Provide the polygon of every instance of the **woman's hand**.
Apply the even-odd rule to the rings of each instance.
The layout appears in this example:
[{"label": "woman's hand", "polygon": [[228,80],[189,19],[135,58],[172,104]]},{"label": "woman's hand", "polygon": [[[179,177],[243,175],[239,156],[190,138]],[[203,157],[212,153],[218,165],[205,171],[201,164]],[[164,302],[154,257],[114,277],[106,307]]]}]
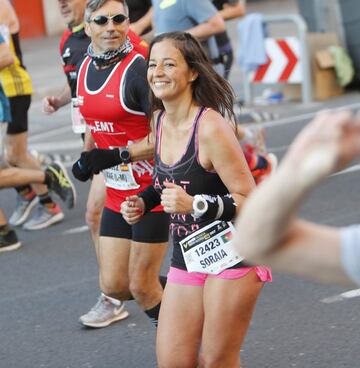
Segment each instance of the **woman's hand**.
[{"label": "woman's hand", "polygon": [[145,207],[143,199],[135,195],[136,196],[131,196],[127,197],[125,201],[121,204],[121,208],[120,211],[124,219],[128,224],[132,225],[136,223],[140,220],[143,215],[145,211]]},{"label": "woman's hand", "polygon": [[193,196],[187,194],[185,190],[180,186],[173,183],[168,182],[164,182],[165,189],[163,189],[161,197],[161,204],[164,208],[164,212],[169,213],[188,214],[193,211],[192,205],[193,201]]}]

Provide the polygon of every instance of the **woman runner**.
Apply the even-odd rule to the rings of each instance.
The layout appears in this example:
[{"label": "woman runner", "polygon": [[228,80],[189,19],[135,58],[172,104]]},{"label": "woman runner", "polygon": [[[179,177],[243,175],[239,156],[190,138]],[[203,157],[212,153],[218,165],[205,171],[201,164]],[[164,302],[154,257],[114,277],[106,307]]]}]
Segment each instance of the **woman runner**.
[{"label": "woman runner", "polygon": [[152,185],[138,195],[128,197],[120,208],[124,218],[131,224],[135,223],[152,208],[161,203],[165,212],[170,213],[170,231],[174,246],[168,280],[162,299],[157,338],[157,356],[159,367],[218,367],[230,368],[240,367],[240,350],[259,294],[264,282],[272,280],[268,267],[247,267],[232,249],[230,240],[232,233],[231,221],[240,210],[247,196],[254,187],[254,181],[233,130],[227,120],[232,117],[233,93],[228,83],[213,70],[211,63],[197,40],[188,33],[175,32],[157,36],[151,44],[148,68],[148,80],[151,90],[150,97],[153,120],[156,124],[155,165]]}]

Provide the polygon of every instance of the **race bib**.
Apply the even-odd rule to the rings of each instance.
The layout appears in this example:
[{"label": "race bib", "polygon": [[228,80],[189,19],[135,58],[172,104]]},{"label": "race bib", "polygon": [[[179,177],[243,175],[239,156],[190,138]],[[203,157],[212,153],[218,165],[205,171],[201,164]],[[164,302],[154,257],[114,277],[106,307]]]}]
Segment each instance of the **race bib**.
[{"label": "race bib", "polygon": [[78,99],[76,98],[72,98],[71,105],[71,110],[72,128],[73,132],[77,134],[85,133],[86,129],[86,124],[85,120],[81,114],[79,108]]},{"label": "race bib", "polygon": [[10,32],[8,26],[4,24],[0,24],[0,33],[4,39],[5,42],[9,47],[10,43]]},{"label": "race bib", "polygon": [[199,272],[209,274],[217,274],[238,263],[244,259],[244,258],[239,255],[234,248],[231,240],[234,232],[234,227],[231,222],[219,221],[215,221],[205,227],[198,230],[179,242],[184,258],[188,272]]},{"label": "race bib", "polygon": [[103,170],[102,172],[104,176],[106,185],[108,187],[119,190],[127,190],[138,189],[140,186],[136,181],[134,177],[132,168],[131,163],[127,164],[122,164]]}]

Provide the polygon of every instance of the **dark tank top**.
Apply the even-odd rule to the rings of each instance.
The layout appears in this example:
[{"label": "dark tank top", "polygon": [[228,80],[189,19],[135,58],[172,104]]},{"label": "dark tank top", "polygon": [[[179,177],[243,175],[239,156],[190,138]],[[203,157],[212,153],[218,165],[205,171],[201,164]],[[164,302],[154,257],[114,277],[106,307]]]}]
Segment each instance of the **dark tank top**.
[{"label": "dark tank top", "polygon": [[[202,167],[199,161],[198,132],[198,127],[201,117],[209,110],[202,107],[197,114],[194,121],[191,134],[185,151],[179,161],[172,165],[168,165],[162,162],[160,156],[161,146],[160,148],[164,112],[160,112],[156,124],[155,160],[153,179],[153,187],[161,194],[163,187],[163,182],[166,181],[172,182],[184,188],[187,193],[191,195],[199,194],[218,195],[222,196],[228,194],[228,190],[217,173],[212,171],[208,171]],[[211,223],[214,220],[204,221],[196,218],[191,214],[182,215],[178,214],[170,214],[170,231],[173,241],[173,256],[171,262],[172,266],[186,270],[186,266],[179,244],[180,241],[193,232]],[[232,267],[240,267],[237,265]]]}]

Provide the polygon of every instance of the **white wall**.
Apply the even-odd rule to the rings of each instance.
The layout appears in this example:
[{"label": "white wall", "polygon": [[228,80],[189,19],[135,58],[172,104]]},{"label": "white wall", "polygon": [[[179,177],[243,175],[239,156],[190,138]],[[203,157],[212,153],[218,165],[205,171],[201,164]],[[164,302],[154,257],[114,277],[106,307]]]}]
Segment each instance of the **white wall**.
[{"label": "white wall", "polygon": [[45,20],[46,33],[50,36],[54,35],[58,35],[62,33],[62,32],[65,28],[65,25],[58,9],[58,1],[56,0],[41,0],[43,1],[43,5]]}]

